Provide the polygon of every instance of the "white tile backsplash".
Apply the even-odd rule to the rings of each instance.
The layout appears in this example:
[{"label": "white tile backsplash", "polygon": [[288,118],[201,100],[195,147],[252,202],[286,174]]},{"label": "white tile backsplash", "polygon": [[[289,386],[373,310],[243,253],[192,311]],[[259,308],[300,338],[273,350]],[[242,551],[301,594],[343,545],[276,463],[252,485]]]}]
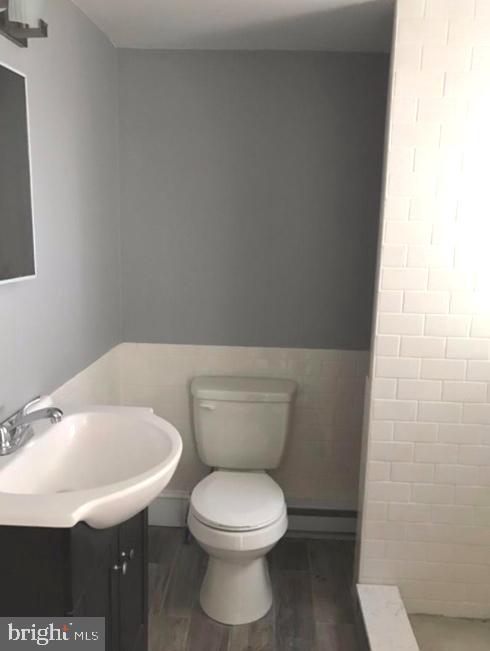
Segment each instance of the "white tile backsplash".
[{"label": "white tile backsplash", "polygon": [[[368,398],[371,406],[367,429],[367,468],[360,550],[360,582],[398,584],[409,611],[467,617],[490,617],[490,259],[488,255],[488,169],[490,93],[490,0],[398,0],[393,60],[392,109],[388,120],[390,140],[387,150],[387,184],[383,210],[379,284],[376,294],[372,392]],[[390,436],[380,440],[380,424]]]},{"label": "white tile backsplash", "polygon": [[55,404],[66,405],[121,405],[121,398],[119,370],[119,359],[120,347],[116,346],[108,352],[57,389],[51,394]]}]

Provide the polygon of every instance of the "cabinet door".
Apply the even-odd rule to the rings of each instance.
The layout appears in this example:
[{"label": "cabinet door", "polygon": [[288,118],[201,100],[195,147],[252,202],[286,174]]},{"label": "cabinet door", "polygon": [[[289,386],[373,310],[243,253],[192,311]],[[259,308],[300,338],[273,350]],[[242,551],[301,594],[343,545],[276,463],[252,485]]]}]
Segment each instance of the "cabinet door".
[{"label": "cabinet door", "polygon": [[94,530],[84,524],[80,524],[71,531],[71,577],[74,608],[67,615],[86,617],[104,617],[106,621],[106,651],[119,651],[119,578],[118,573],[114,568],[118,555],[118,543],[117,528],[102,530]]},{"label": "cabinet door", "polygon": [[118,577],[113,568],[113,552],[108,548],[100,564],[79,600],[73,612],[68,614],[78,617],[104,617],[106,624],[106,651],[119,651],[119,635],[118,624],[119,620]]},{"label": "cabinet door", "polygon": [[66,595],[68,591],[66,581],[65,530],[58,529],[0,526],[0,617],[25,616],[55,617],[63,615],[66,609]]},{"label": "cabinet door", "polygon": [[147,514],[146,510],[119,526],[119,566],[125,565],[124,570],[119,570],[119,601],[120,623],[120,651],[146,651],[147,646]]}]

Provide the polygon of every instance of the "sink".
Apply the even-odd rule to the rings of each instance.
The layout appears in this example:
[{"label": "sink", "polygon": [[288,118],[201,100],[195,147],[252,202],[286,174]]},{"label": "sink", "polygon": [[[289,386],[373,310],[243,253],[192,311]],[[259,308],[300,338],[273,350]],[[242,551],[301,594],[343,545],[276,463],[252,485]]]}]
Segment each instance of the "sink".
[{"label": "sink", "polygon": [[34,436],[26,445],[11,455],[0,459],[0,525],[40,527],[71,527],[82,521],[97,529],[114,526],[128,519],[146,507],[167,485],[174,473],[182,452],[182,442],[179,433],[170,423],[155,415],[151,409],[109,406],[66,410],[62,421],[56,424],[42,421],[33,424]]}]

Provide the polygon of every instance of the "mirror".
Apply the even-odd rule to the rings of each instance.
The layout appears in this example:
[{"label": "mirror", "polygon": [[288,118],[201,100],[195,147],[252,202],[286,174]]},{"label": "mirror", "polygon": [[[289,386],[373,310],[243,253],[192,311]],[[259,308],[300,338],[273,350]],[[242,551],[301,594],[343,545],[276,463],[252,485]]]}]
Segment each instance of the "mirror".
[{"label": "mirror", "polygon": [[32,203],[26,79],[23,75],[0,63],[0,283],[10,282],[35,276],[35,260]]}]

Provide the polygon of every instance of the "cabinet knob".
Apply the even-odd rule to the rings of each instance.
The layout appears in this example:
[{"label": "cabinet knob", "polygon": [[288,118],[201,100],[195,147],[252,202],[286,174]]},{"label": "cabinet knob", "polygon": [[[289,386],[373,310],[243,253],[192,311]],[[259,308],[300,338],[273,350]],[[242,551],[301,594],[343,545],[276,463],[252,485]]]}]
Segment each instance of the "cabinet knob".
[{"label": "cabinet knob", "polygon": [[112,569],[115,571],[119,572],[120,571],[124,577],[126,575],[128,566],[128,562],[125,560],[119,565],[115,564]]}]

